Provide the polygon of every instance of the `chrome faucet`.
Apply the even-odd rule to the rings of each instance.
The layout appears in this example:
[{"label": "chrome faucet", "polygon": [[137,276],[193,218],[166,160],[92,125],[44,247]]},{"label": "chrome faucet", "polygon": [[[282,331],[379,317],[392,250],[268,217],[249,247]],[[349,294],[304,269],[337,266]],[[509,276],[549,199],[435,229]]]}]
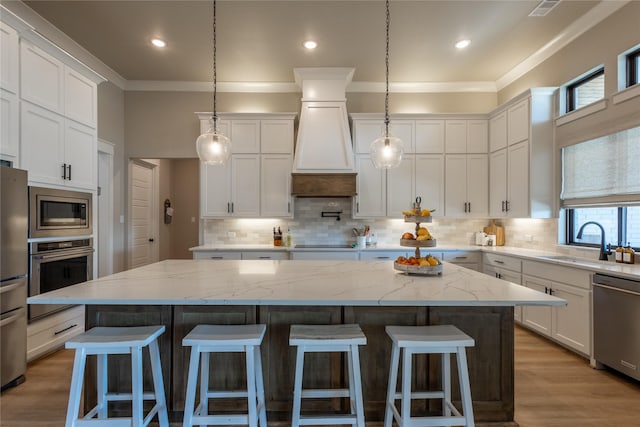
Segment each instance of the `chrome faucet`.
[{"label": "chrome faucet", "polygon": [[611,252],[605,249],[605,232],[603,226],[597,222],[593,221],[588,221],[581,226],[576,236],[577,240],[582,238],[583,230],[586,225],[593,224],[599,227],[601,231],[601,245],[600,249],[599,260],[608,261],[608,256]]}]

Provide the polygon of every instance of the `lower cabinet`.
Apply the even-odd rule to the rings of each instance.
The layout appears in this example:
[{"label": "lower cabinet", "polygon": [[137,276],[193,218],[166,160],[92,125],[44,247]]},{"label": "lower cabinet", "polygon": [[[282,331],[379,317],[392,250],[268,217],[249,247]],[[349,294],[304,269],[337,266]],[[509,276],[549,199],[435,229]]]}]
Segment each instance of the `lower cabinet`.
[{"label": "lower cabinet", "polygon": [[449,251],[442,253],[442,260],[463,267],[476,271],[481,271],[482,253],[477,251]]},{"label": "lower cabinet", "polygon": [[193,251],[193,259],[201,259],[224,260],[242,260],[242,252],[238,251],[220,251],[212,250],[210,251]]},{"label": "lower cabinet", "polygon": [[532,289],[559,297],[567,301],[567,306],[551,307],[543,307],[523,306],[522,324],[588,357],[592,355],[591,331],[592,327],[590,271],[568,268],[552,264],[529,261],[523,261],[523,285]]},{"label": "lower cabinet", "polygon": [[[500,254],[496,254],[484,253],[484,259],[483,272],[487,274],[503,280],[522,285],[522,262],[519,258],[511,257]],[[514,321],[521,323],[522,321],[522,306],[518,306],[514,308]]]},{"label": "lower cabinet", "polygon": [[355,250],[350,251],[346,250],[344,251],[292,251],[290,255],[292,260],[359,260],[359,252]]},{"label": "lower cabinet", "polygon": [[285,251],[242,251],[242,260],[285,260],[289,259],[289,253]]},{"label": "lower cabinet", "polygon": [[27,361],[33,360],[49,352],[59,349],[69,339],[83,332],[85,323],[85,305],[79,305],[70,308],[29,324],[27,328]]}]

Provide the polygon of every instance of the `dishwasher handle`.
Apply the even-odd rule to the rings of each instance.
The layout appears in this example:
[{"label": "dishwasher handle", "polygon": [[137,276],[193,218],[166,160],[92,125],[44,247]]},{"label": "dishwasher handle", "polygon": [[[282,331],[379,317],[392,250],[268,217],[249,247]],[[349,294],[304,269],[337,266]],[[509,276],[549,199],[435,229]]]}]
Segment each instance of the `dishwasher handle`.
[{"label": "dishwasher handle", "polygon": [[614,291],[625,293],[636,296],[640,296],[640,292],[633,291],[618,287],[615,287],[607,285],[597,283],[593,283],[593,286]]}]

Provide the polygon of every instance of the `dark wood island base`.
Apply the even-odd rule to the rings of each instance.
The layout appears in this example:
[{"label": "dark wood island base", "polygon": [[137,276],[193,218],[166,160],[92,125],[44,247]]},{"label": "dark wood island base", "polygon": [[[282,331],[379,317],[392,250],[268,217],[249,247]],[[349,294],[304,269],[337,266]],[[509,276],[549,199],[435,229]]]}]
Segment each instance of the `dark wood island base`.
[{"label": "dark wood island base", "polygon": [[[480,307],[476,306],[431,307],[375,306],[319,306],[273,305],[246,306],[234,305],[86,305],[86,327],[113,326],[166,325],[167,331],[159,340],[165,386],[171,420],[178,422],[182,419],[189,359],[188,349],[182,347],[182,339],[196,324],[242,324],[263,323],[267,325],[267,332],[261,348],[265,380],[265,393],[269,423],[273,425],[290,425],[296,350],[288,345],[290,324],[325,324],[358,323],[367,337],[367,345],[360,348],[363,390],[367,424],[376,425],[383,422],[390,359],[391,343],[385,332],[386,325],[426,325],[453,324],[475,339],[475,346],[467,351],[475,420],[478,426],[518,426],[514,421],[514,338],[513,307],[507,306]],[[346,385],[346,362],[340,354],[309,354],[305,360],[305,387],[336,387]],[[212,356],[210,385],[214,388],[243,388],[245,383],[244,355],[236,354],[216,354]],[[440,380],[439,355],[415,356],[412,389],[439,388]],[[125,358],[111,356],[109,364],[109,390],[122,390],[130,387],[130,362]],[[303,411],[346,411],[346,399],[334,398],[303,402]],[[85,408],[93,407],[95,400],[95,361],[90,359],[85,394]],[[246,404],[241,399],[212,403],[212,408],[223,411],[246,410]],[[428,403],[420,401],[414,403],[416,411],[438,413],[442,403],[438,400]],[[453,402],[459,407],[456,366],[452,363]],[[150,368],[145,366],[145,389],[152,387]],[[122,411],[128,411],[124,403]]]}]

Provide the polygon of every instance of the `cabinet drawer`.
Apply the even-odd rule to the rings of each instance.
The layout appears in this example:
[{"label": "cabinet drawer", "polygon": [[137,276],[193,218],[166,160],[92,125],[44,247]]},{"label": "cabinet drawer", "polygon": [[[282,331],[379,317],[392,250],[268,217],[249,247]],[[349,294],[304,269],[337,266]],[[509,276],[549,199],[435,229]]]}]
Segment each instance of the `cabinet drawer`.
[{"label": "cabinet drawer", "polygon": [[475,251],[450,251],[448,252],[443,252],[442,256],[442,260],[445,261],[456,264],[467,263],[481,263],[481,252]]},{"label": "cabinet drawer", "polygon": [[484,263],[490,265],[496,266],[518,272],[522,272],[522,263],[521,259],[507,256],[489,253],[485,253],[484,256],[485,260]]},{"label": "cabinet drawer", "polygon": [[531,261],[523,261],[523,273],[529,275],[539,277],[546,279],[569,284],[585,289],[591,289],[591,272],[581,269],[561,266],[551,263]]},{"label": "cabinet drawer", "polygon": [[292,251],[291,254],[291,259],[296,260],[358,260],[359,256],[358,251],[334,251],[336,252],[328,251]]},{"label": "cabinet drawer", "polygon": [[224,260],[242,260],[242,252],[238,252],[232,251],[233,252],[215,251],[193,251],[193,259],[201,259]]},{"label": "cabinet drawer", "polygon": [[416,252],[409,247],[407,250],[389,251],[360,251],[360,260],[394,260],[398,258],[398,256],[411,256]]},{"label": "cabinet drawer", "polygon": [[27,360],[30,361],[48,352],[60,347],[69,339],[83,332],[85,323],[84,306],[78,306],[51,316],[42,320],[29,325],[27,335]]},{"label": "cabinet drawer", "polygon": [[262,259],[267,260],[285,260],[289,259],[289,253],[282,251],[249,251],[247,252],[242,252],[242,260],[260,260]]}]

